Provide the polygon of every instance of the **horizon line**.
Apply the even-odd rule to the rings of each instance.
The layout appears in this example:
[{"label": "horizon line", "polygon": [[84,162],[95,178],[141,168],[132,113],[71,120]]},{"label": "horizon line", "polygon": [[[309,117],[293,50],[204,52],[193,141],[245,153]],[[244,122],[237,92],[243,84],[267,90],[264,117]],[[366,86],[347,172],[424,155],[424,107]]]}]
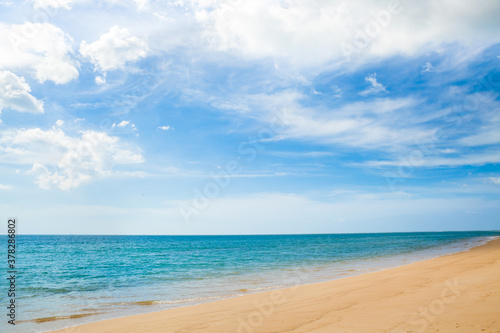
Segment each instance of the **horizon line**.
[{"label": "horizon line", "polygon": [[199,237],[208,236],[278,236],[311,235],[337,235],[360,234],[386,234],[409,233],[434,233],[457,232],[496,232],[500,233],[500,229],[489,229],[487,230],[451,230],[429,231],[392,231],[370,232],[343,232],[321,233],[275,233],[233,234],[35,234],[31,234],[29,233],[25,234],[17,232],[16,236],[89,236],[176,236],[180,237],[191,236],[201,236]]}]

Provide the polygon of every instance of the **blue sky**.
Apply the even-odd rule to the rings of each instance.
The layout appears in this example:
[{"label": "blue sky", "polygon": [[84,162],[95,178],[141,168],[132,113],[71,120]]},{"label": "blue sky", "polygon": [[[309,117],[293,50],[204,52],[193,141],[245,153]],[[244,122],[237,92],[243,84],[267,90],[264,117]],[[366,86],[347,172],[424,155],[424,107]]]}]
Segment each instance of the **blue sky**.
[{"label": "blue sky", "polygon": [[18,216],[22,233],[145,234],[221,234],[362,232],[500,229],[500,40],[499,1],[353,1],[185,0],[170,1],[126,0],[26,0],[21,3],[4,0],[0,2],[0,206],[5,217]]}]

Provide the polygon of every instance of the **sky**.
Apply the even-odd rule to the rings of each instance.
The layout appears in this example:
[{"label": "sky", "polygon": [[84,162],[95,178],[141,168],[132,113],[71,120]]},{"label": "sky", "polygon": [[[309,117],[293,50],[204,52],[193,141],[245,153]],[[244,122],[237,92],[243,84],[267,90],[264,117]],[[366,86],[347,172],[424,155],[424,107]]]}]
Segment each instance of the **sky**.
[{"label": "sky", "polygon": [[466,1],[428,0],[351,1],[293,0],[30,0],[18,1],[0,0],[0,218],[18,217],[18,232],[28,234],[244,234],[498,230],[500,226],[500,4],[497,0]]}]

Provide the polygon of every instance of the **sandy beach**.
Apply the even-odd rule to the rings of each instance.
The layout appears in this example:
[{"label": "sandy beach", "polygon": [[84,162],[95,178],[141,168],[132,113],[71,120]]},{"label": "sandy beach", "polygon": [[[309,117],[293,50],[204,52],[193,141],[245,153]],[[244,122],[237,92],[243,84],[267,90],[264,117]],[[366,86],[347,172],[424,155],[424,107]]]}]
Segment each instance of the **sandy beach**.
[{"label": "sandy beach", "polygon": [[[270,332],[437,332],[500,332],[500,238],[467,251],[381,271],[330,281],[259,293],[192,306],[102,321],[55,331],[68,333],[73,332],[118,332],[122,333],[143,332],[233,332],[237,333]],[[301,276],[295,277],[299,283]]]}]

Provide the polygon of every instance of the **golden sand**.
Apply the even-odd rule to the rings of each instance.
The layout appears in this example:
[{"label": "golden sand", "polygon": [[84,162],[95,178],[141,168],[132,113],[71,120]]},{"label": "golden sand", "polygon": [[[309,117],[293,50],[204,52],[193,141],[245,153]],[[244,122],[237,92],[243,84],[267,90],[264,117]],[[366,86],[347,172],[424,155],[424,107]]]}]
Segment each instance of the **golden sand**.
[{"label": "golden sand", "polygon": [[91,333],[112,332],[128,333],[151,332],[223,332],[248,333],[261,332],[313,332],[317,333],[356,332],[368,333],[375,332],[458,332],[468,333],[481,332],[500,332],[500,239],[467,251],[381,271],[330,281],[259,293],[192,306],[96,322],[61,330],[56,332],[87,332]]}]

